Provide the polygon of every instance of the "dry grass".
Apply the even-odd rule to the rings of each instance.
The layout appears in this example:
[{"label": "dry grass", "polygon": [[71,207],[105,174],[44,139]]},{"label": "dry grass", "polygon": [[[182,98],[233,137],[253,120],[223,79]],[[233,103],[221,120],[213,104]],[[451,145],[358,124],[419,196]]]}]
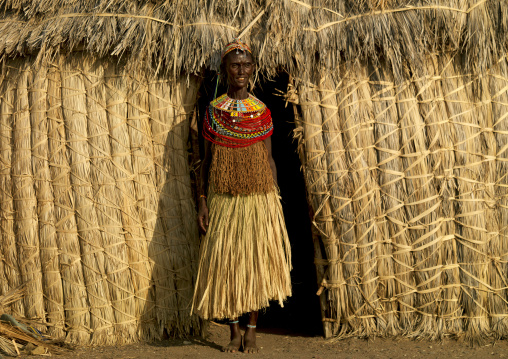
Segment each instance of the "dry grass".
[{"label": "dry grass", "polygon": [[[463,58],[457,55],[429,55],[424,67],[414,66],[404,68],[406,81],[398,82],[394,73],[398,70],[386,62],[379,65],[359,61],[340,68],[335,72],[323,73],[317,85],[302,82],[290,98],[302,108],[297,130],[314,219],[326,250],[326,260],[318,259],[318,264],[326,263],[323,282],[329,301],[324,322],[341,322],[339,337],[350,335],[387,335],[402,334],[417,338],[439,339],[446,335],[457,335],[476,342],[490,335],[502,338],[506,336],[506,217],[506,175],[504,166],[506,154],[507,89],[506,58],[483,74],[463,75]],[[330,102],[327,93],[337,93],[337,102]],[[348,293],[340,302],[337,293]],[[331,128],[330,123],[341,125],[339,129]]]},{"label": "dry grass", "polygon": [[[13,137],[13,115],[15,111],[15,98],[16,85],[13,80],[17,77],[17,69],[11,67],[5,69],[2,81],[2,88],[0,124],[0,132],[1,130],[0,143],[1,159],[2,165],[0,170],[1,206],[0,217],[1,221],[2,237],[1,246],[3,258],[2,262],[3,276],[6,280],[2,282],[2,294],[5,294],[9,289],[18,288],[22,283],[14,232],[14,213],[11,170],[12,170],[12,154],[13,150],[12,145]],[[13,313],[20,315],[24,315],[24,308],[21,302],[16,302],[12,308]]]},{"label": "dry grass", "polygon": [[508,247],[507,243],[508,227],[508,170],[507,165],[508,153],[505,148],[508,138],[508,124],[506,120],[508,109],[508,94],[505,80],[508,76],[508,65],[506,61],[502,61],[491,70],[492,76],[489,77],[489,84],[490,94],[493,101],[492,106],[492,126],[494,133],[497,149],[495,167],[496,173],[504,174],[496,178],[494,196],[497,200],[497,211],[496,215],[498,223],[498,230],[499,236],[492,241],[492,246],[497,249],[498,256],[491,263],[491,280],[490,285],[502,288],[495,295],[499,304],[501,301],[501,306],[494,306],[495,317],[493,319],[493,326],[495,330],[501,332],[505,337],[507,324],[506,311],[506,302],[502,299],[506,298],[508,284],[506,279],[508,275],[508,268],[506,265],[508,258]]},{"label": "dry grass", "polygon": [[[20,351],[24,349],[26,344],[30,343],[36,346],[40,346],[44,348],[46,352],[50,350],[54,353],[61,352],[60,348],[52,344],[56,341],[49,341],[50,337],[47,336],[43,337],[26,331],[27,325],[24,321],[18,318],[18,320],[13,317],[5,317],[4,315],[14,303],[22,303],[28,294],[26,286],[21,286],[10,290],[0,295],[0,312],[2,315],[2,319],[0,322],[0,354],[6,354],[10,356],[15,356],[19,355]],[[55,329],[59,329],[57,325],[51,328],[55,331]],[[54,313],[50,313],[53,315],[47,317],[54,319]],[[29,324],[33,329],[35,323]]]},{"label": "dry grass", "polygon": [[34,187],[37,199],[37,211],[39,223],[40,258],[42,266],[42,288],[47,301],[45,307],[47,321],[50,325],[50,334],[55,337],[64,337],[64,314],[62,280],[60,270],[60,260],[58,251],[57,234],[55,226],[55,204],[49,164],[49,152],[47,110],[48,76],[47,67],[33,74],[33,84],[30,88],[29,97],[31,105],[30,111],[31,121],[32,164],[35,183]]},{"label": "dry grass", "polygon": [[283,306],[286,298],[291,295],[291,254],[280,200],[276,191],[239,195],[215,193],[212,187],[208,192],[208,204],[210,211],[210,225],[201,247],[199,270],[192,310],[205,319],[230,319],[237,318],[244,313],[255,311],[269,306],[271,300]]},{"label": "dry grass", "polygon": [[68,341],[80,343],[85,343],[89,341],[91,332],[90,315],[80,251],[80,240],[78,236],[75,213],[75,204],[71,187],[71,170],[66,146],[67,142],[62,104],[61,92],[62,74],[58,65],[53,65],[48,71],[48,89],[47,96],[48,108],[47,112],[48,130],[49,163],[53,190],[55,213],[55,222],[56,236],[59,254],[63,296],[65,300],[65,321]]},{"label": "dry grass", "polygon": [[120,55],[129,59],[130,66],[148,68],[152,73],[164,72],[176,78],[185,73],[198,73],[203,66],[218,70],[220,49],[240,33],[259,55],[259,68],[263,73],[274,74],[280,65],[299,77],[313,78],[318,68],[336,68],[342,63],[358,59],[378,62],[386,58],[398,69],[394,74],[396,81],[401,79],[404,63],[423,65],[429,52],[459,51],[465,55],[463,64],[468,72],[488,69],[507,51],[508,11],[503,0],[431,1],[414,0],[372,1],[347,0],[338,2],[298,0],[276,1],[241,0],[227,1],[178,1],[168,0],[142,3],[115,1],[92,3],[71,1],[63,4],[58,1],[15,1],[7,0],[0,5],[2,16],[0,23],[0,55],[10,56],[32,54],[37,55],[39,63],[52,58],[61,51],[85,49],[99,56]]},{"label": "dry grass", "polygon": [[27,291],[22,300],[9,304],[9,311],[47,325],[51,334],[77,343],[110,344],[160,338],[165,331],[171,335],[186,335],[200,330],[201,322],[189,315],[197,264],[198,237],[188,171],[187,142],[189,119],[197,91],[196,78],[189,87],[184,77],[178,83],[165,80],[149,83],[147,76],[126,76],[125,67],[111,62],[93,62],[83,54],[70,59],[60,58],[42,71],[34,71],[31,59],[13,61],[4,66],[1,99],[1,127],[2,239],[1,251],[3,259],[0,274],[3,280],[0,295],[24,283]]},{"label": "dry grass", "polygon": [[153,147],[148,100],[147,84],[141,80],[134,81],[133,89],[128,102],[128,116],[127,123],[129,128],[130,146],[132,157],[133,182],[140,227],[140,233],[133,237],[129,245],[131,256],[130,266],[137,275],[133,276],[138,305],[136,310],[137,316],[140,320],[139,331],[140,337],[147,338],[158,337],[155,308],[155,292],[152,288],[152,280],[151,275],[154,262],[143,260],[148,257],[149,245],[147,241],[140,241],[139,238],[152,238],[157,220],[157,211],[158,193],[155,188],[154,177]]},{"label": "dry grass", "polygon": [[42,320],[58,335],[65,333],[69,341],[100,344],[162,337],[165,328],[172,336],[200,330],[200,321],[188,315],[196,271],[198,237],[189,176],[187,142],[190,118],[200,80],[192,75],[205,68],[218,69],[220,48],[240,33],[258,54],[259,71],[269,76],[284,68],[295,78],[300,147],[315,228],[320,235],[318,267],[326,332],[339,335],[404,334],[415,337],[439,338],[452,333],[477,340],[492,333],[501,339],[508,334],[507,314],[508,156],[508,73],[506,55],[508,48],[508,9],[503,1],[330,1],[318,0],[198,2],[164,1],[160,3],[24,1],[1,2],[0,55],[3,60],[0,87],[0,294],[26,283],[27,295],[9,308],[16,314]]},{"label": "dry grass", "polygon": [[26,288],[26,294],[24,298],[25,316],[45,320],[45,312],[43,302],[42,272],[39,251],[39,228],[37,212],[37,201],[35,193],[32,165],[30,108],[28,89],[31,85],[29,63],[20,64],[20,75],[18,79],[14,108],[13,125],[13,145],[11,174],[12,182],[12,192],[14,216],[14,229],[15,239],[18,255],[18,263],[21,275],[21,279]]}]

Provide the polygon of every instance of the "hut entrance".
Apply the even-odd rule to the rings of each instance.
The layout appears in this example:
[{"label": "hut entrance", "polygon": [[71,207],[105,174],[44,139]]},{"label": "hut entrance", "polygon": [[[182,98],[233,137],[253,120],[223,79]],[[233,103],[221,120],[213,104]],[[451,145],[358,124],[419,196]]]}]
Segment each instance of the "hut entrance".
[{"label": "hut entrance", "polygon": [[[293,294],[282,309],[274,302],[266,311],[260,312],[259,326],[260,330],[289,334],[310,335],[322,334],[321,318],[319,302],[319,297],[315,294],[317,290],[316,271],[314,263],[314,252],[310,219],[306,196],[305,184],[297,151],[297,141],[293,139],[294,119],[293,108],[291,104],[286,105],[285,99],[280,95],[287,90],[289,77],[286,73],[280,73],[273,80],[260,80],[258,86],[252,91],[254,95],[263,101],[271,111],[274,122],[274,133],[272,137],[273,156],[276,163],[279,187],[281,192],[282,202],[288,233],[291,244],[293,269],[291,273]],[[199,109],[199,119],[204,111],[213,94],[215,87],[215,79],[212,74],[207,74],[200,90]],[[219,87],[217,93],[224,93],[227,89]]]}]

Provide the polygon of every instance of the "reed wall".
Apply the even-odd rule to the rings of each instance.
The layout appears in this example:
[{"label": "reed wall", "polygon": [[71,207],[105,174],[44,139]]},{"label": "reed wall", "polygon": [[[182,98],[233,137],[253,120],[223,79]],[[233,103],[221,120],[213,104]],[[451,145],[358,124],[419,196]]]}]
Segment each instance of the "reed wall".
[{"label": "reed wall", "polygon": [[198,80],[191,76],[169,81],[161,77],[154,80],[143,75],[128,73],[117,60],[94,60],[79,52],[66,56],[58,56],[47,66],[32,67],[33,58],[10,60],[3,63],[0,84],[0,289],[2,295],[24,283],[28,293],[11,307],[13,313],[45,322],[54,336],[67,335],[68,340],[76,343],[111,344],[158,338],[165,332],[170,335],[184,335],[200,331],[201,324],[196,317],[189,315],[195,277],[199,242],[188,168],[188,140],[189,122],[197,94]]},{"label": "reed wall", "polygon": [[506,57],[484,73],[466,74],[460,56],[444,55],[428,55],[425,66],[402,65],[406,82],[396,82],[394,72],[401,68],[399,63],[395,68],[386,62],[376,66],[367,62],[347,63],[332,72],[324,71],[317,84],[295,80],[289,95],[295,106],[300,151],[314,223],[320,235],[316,261],[321,289],[325,334],[339,336],[404,335],[437,339],[447,335],[462,335],[475,341],[490,335],[500,338],[508,336],[508,244],[508,63]]},{"label": "reed wall", "polygon": [[[300,152],[316,233],[316,259],[325,334],[337,336],[403,335],[436,339],[455,334],[476,341],[490,335],[503,339],[508,333],[508,167],[508,63],[506,57],[483,73],[464,73],[463,61],[458,55],[428,55],[424,66],[364,62],[344,63],[334,71],[323,71],[316,84],[294,77],[289,96],[295,109]],[[82,53],[55,57],[53,61],[34,70],[32,58],[7,60],[2,66],[0,89],[0,294],[24,284],[28,294],[11,305],[13,313],[38,320],[50,327],[50,333],[76,343],[109,344],[160,338],[163,334],[184,335],[201,331],[202,323],[189,315],[199,244],[189,173],[188,133],[199,84],[198,77],[155,78],[129,72],[116,60],[95,60]]]}]

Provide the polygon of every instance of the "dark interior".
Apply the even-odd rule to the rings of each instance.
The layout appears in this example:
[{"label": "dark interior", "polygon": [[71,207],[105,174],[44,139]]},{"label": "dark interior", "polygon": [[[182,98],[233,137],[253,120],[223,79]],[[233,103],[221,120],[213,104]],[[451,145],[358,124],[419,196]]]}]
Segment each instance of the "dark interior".
[{"label": "dark interior", "polygon": [[[303,175],[300,169],[301,165],[297,151],[297,143],[293,138],[294,120],[293,105],[285,102],[281,94],[287,90],[289,76],[281,71],[275,79],[260,79],[252,93],[266,104],[271,111],[274,123],[274,132],[272,138],[272,150],[277,169],[278,178],[286,224],[291,245],[293,269],[291,273],[293,289],[293,296],[288,299],[283,309],[276,303],[272,303],[270,307],[260,313],[258,324],[258,331],[276,332],[286,335],[322,335],[321,317],[318,296],[316,295],[317,285],[311,229]],[[211,101],[214,94],[216,83],[215,73],[206,73],[200,92],[200,98],[198,104],[199,132],[201,132],[202,117],[207,105]],[[217,95],[222,94],[228,90],[224,85],[219,85]],[[203,139],[200,134],[199,141],[201,145]]]}]

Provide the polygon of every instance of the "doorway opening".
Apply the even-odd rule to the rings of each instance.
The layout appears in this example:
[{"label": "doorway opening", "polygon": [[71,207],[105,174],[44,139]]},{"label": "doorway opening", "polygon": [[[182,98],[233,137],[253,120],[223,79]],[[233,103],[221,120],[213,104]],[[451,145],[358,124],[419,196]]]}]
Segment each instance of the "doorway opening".
[{"label": "doorway opening", "polygon": [[[289,76],[284,72],[280,72],[274,79],[260,79],[252,93],[267,105],[271,112],[274,125],[274,132],[272,136],[272,153],[277,169],[277,177],[288,234],[291,245],[292,261],[293,268],[291,272],[292,288],[293,295],[286,302],[283,309],[276,303],[271,303],[270,307],[259,312],[258,331],[272,332],[287,335],[323,335],[322,328],[319,298],[316,294],[317,289],[316,271],[314,263],[314,250],[304,178],[300,168],[301,164],[297,151],[297,142],[293,138],[293,131],[295,127],[293,104],[287,104],[282,94],[288,89]],[[205,73],[199,93],[198,107],[197,112],[198,136],[200,158],[204,157],[203,150],[203,139],[201,135],[203,117],[206,107],[213,97],[215,90],[216,80],[215,73]],[[225,86],[219,85],[216,95],[220,95],[228,91]]]}]

